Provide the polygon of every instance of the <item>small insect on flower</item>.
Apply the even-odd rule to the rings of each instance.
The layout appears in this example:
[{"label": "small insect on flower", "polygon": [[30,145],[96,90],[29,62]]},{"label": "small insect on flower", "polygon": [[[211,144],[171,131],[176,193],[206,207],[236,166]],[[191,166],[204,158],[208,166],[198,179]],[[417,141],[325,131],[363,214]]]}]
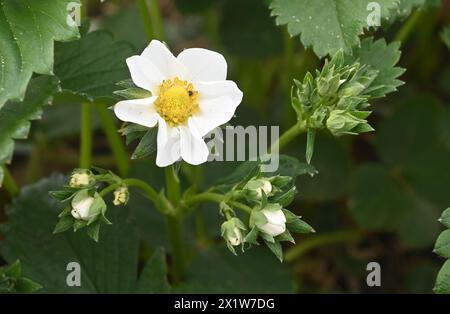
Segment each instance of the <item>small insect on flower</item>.
[{"label": "small insect on flower", "polygon": [[233,117],[237,107],[242,101],[243,94],[234,82],[226,79],[227,75],[227,63],[223,56],[216,52],[200,48],[185,49],[176,58],[163,43],[153,40],[141,55],[133,56],[126,60],[134,84],[152,93],[152,97],[141,99],[119,101],[114,108],[115,115],[122,121],[134,123],[148,127],[158,126],[156,164],[160,167],[165,167],[182,159],[190,164],[197,165],[207,161],[209,151],[203,137],[217,127],[226,123]]}]

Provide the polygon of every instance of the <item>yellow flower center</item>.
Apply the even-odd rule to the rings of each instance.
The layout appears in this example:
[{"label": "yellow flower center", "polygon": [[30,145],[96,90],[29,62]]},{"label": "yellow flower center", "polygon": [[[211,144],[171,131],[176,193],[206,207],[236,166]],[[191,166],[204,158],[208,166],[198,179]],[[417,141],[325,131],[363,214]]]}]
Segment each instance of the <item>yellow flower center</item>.
[{"label": "yellow flower center", "polygon": [[181,125],[187,122],[188,118],[198,111],[199,107],[198,100],[198,92],[193,89],[193,85],[186,81],[181,80],[177,77],[170,80],[164,80],[162,84],[159,87],[158,94],[158,98],[155,102],[156,110],[165,121],[171,126]]}]

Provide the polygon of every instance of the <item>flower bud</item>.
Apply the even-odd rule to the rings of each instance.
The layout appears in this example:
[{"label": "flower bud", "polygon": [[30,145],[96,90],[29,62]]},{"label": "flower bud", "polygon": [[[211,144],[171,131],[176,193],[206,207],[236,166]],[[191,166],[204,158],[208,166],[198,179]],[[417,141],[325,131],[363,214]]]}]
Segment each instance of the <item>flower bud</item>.
[{"label": "flower bud", "polygon": [[95,200],[94,197],[88,197],[77,200],[74,199],[73,203],[72,201],[72,209],[71,213],[74,218],[77,219],[87,221],[90,219],[90,210]]},{"label": "flower bud", "polygon": [[274,237],[279,235],[285,232],[286,228],[286,218],[282,210],[279,206],[272,206],[278,204],[269,204],[265,209],[261,210],[262,215],[263,214],[267,221],[266,223],[258,226],[258,229],[267,234]]},{"label": "flower bud", "polygon": [[262,198],[263,193],[268,196],[271,194],[272,190],[273,189],[272,184],[269,179],[265,178],[259,178],[261,179],[250,180],[246,185],[244,188],[249,198],[252,199],[261,200]]},{"label": "flower bud", "polygon": [[84,169],[75,169],[70,178],[69,186],[75,188],[80,188],[89,186],[93,184],[94,184],[95,180],[90,170]]},{"label": "flower bud", "polygon": [[344,110],[333,110],[330,114],[327,120],[326,124],[331,133],[336,136],[340,136],[346,134],[356,134],[364,132],[368,132],[373,130],[364,118],[371,113],[362,111],[360,112],[348,112]]},{"label": "flower bud", "polygon": [[244,237],[243,230],[246,230],[245,226],[242,221],[235,217],[232,218],[224,222],[221,227],[221,232],[222,236],[227,242],[229,244],[232,246],[236,246],[240,245],[243,241]]},{"label": "flower bud", "polygon": [[127,187],[120,187],[114,191],[114,197],[113,204],[116,206],[125,205],[128,203],[129,197],[129,192]]}]

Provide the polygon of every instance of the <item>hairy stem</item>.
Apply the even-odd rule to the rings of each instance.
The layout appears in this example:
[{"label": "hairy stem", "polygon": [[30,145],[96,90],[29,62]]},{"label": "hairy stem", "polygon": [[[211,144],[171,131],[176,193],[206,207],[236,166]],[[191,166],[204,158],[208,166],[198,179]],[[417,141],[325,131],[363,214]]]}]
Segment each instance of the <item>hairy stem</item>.
[{"label": "hairy stem", "polygon": [[278,151],[282,150],[285,146],[298,136],[303,133],[307,131],[305,127],[301,122],[298,122],[281,135],[279,139],[273,144],[272,145],[270,149],[271,152],[275,151],[275,147],[276,149],[277,147]]},{"label": "hairy stem", "polygon": [[79,161],[80,168],[90,168],[91,164],[92,152],[92,122],[91,118],[92,112],[92,108],[90,103],[81,103],[81,122],[80,157],[80,163]]},{"label": "hairy stem", "polygon": [[119,172],[121,176],[126,176],[128,172],[129,168],[128,155],[120,137],[117,131],[114,121],[109,113],[107,108],[103,104],[99,104],[95,107],[101,121],[103,129],[106,135],[118,168]]},{"label": "hairy stem", "polygon": [[347,230],[343,231],[339,231],[321,234],[308,239],[300,243],[292,248],[286,252],[285,257],[285,261],[291,262],[307,253],[312,250],[323,246],[341,243],[352,242],[360,240],[364,234],[359,230]]}]

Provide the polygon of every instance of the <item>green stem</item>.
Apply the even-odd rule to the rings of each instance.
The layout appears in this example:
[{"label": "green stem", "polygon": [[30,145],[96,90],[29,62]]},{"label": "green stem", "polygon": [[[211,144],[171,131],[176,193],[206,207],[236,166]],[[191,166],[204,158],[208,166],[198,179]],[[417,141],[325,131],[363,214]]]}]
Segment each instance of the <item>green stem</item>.
[{"label": "green stem", "polygon": [[[173,266],[173,278],[175,282],[179,282],[183,278],[185,266],[184,263],[184,256],[185,256],[182,233],[182,224],[181,217],[176,215],[174,216],[167,216],[167,224],[172,252]],[[180,182],[173,166],[165,168],[167,195],[170,202],[175,208],[177,208],[181,197]]]},{"label": "green stem", "polygon": [[154,38],[161,40],[164,40],[164,33],[163,26],[159,4],[157,0],[149,0],[150,4],[150,12],[154,33],[153,32]]},{"label": "green stem", "polygon": [[153,26],[149,10],[147,4],[146,0],[138,0],[138,6],[141,16],[144,25],[145,31],[149,39],[153,39],[154,37],[154,33]]},{"label": "green stem", "polygon": [[424,10],[417,10],[404,24],[395,37],[395,41],[399,41],[403,44],[407,41],[412,33],[412,32],[418,23],[422,15]]},{"label": "green stem", "polygon": [[101,121],[103,128],[110,146],[118,168],[121,176],[126,176],[128,172],[129,168],[128,155],[125,148],[119,135],[115,124],[107,108],[103,104],[99,104],[95,107]]},{"label": "green stem", "polygon": [[138,0],[138,5],[139,9],[145,29],[147,35],[149,39],[153,39],[164,40],[164,33],[162,20],[160,12],[159,4],[158,4],[157,0]]},{"label": "green stem", "polygon": [[360,240],[364,234],[359,230],[347,230],[345,231],[339,231],[327,233],[310,238],[300,243],[291,249],[286,252],[285,257],[285,261],[291,262],[307,253],[308,252],[319,247],[328,245],[348,242],[352,242]]},{"label": "green stem", "polygon": [[81,103],[81,136],[80,151],[81,149],[80,156],[80,168],[90,168],[91,164],[92,150],[92,127],[91,114],[92,108],[90,103]]},{"label": "green stem", "polygon": [[4,176],[3,185],[8,192],[11,196],[12,197],[18,195],[19,191],[18,185],[16,183],[14,179],[9,171],[6,167],[3,167],[3,172]]},{"label": "green stem", "polygon": [[[199,203],[206,202],[211,202],[220,203],[224,200],[224,195],[217,193],[211,193],[208,192],[204,193],[198,194],[184,200],[184,204],[188,206],[191,206]],[[252,212],[252,208],[242,203],[235,201],[226,201],[228,202],[226,203],[235,208],[237,208],[244,211],[249,214]]]},{"label": "green stem", "polygon": [[279,139],[271,146],[270,151],[275,151],[275,149],[278,145],[278,151],[280,151],[289,143],[298,136],[303,133],[306,132],[306,128],[302,123],[298,122],[297,123],[281,135]]},{"label": "green stem", "polygon": [[99,194],[103,197],[110,193],[114,191],[118,188],[124,185],[128,186],[129,187],[134,187],[138,188],[144,192],[149,198],[149,199],[155,203],[155,206],[157,203],[159,198],[158,194],[154,189],[153,187],[148,184],[144,181],[137,179],[129,178],[131,179],[125,179],[120,183],[113,184],[109,186],[102,190]]}]

